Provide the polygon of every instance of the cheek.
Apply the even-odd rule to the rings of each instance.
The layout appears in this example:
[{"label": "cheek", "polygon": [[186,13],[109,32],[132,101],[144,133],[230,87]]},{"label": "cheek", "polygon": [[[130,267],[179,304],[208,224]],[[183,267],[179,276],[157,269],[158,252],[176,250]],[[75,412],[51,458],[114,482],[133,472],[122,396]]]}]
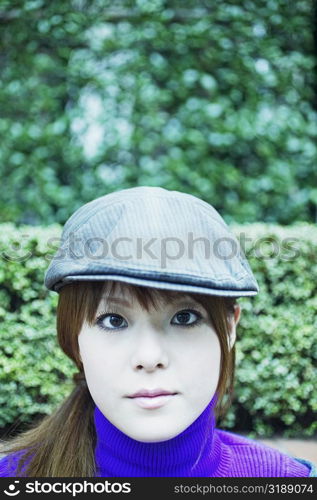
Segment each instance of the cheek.
[{"label": "cheek", "polygon": [[88,388],[91,395],[96,404],[102,408],[104,405],[109,408],[111,400],[112,388],[111,380],[116,377],[111,366],[113,362],[110,357],[106,358],[103,348],[89,336],[89,340],[84,336],[78,339],[80,352]]},{"label": "cheek", "polygon": [[79,350],[86,377],[87,383],[91,393],[97,394],[103,393],[112,394],[120,381],[122,377],[122,357],[119,352],[114,351],[113,346],[106,344],[104,340],[97,335],[93,335],[93,331],[88,335],[84,333],[78,337]]},{"label": "cheek", "polygon": [[80,357],[82,361],[86,377],[93,376],[100,379],[103,375],[103,372],[107,370],[107,368],[111,362],[111,358],[106,356],[106,350],[102,343],[97,340],[93,335],[88,336],[84,334],[79,336],[78,340]]},{"label": "cheek", "polygon": [[94,346],[94,342],[92,342],[90,338],[89,340],[86,335],[81,333],[78,338],[79,353],[84,366],[85,371],[86,371],[86,367],[88,367],[94,357],[94,352],[95,350],[93,346]]},{"label": "cheek", "polygon": [[204,392],[216,387],[218,382],[220,371],[221,350],[218,338],[214,338],[206,342],[201,344],[199,348],[194,349],[191,354],[187,369],[185,373],[188,380],[198,393]]},{"label": "cheek", "polygon": [[205,372],[203,375],[204,380],[208,382],[207,387],[207,389],[209,385],[210,390],[215,391],[217,387],[219,378],[220,376],[220,351],[211,356],[207,359]]}]

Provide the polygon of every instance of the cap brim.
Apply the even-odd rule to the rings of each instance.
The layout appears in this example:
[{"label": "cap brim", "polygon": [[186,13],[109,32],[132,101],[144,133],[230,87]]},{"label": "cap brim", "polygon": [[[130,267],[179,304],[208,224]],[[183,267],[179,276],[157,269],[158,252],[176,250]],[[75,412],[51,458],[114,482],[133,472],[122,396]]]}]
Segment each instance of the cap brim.
[{"label": "cap brim", "polygon": [[82,275],[68,276],[54,285],[54,290],[57,292],[64,286],[70,283],[78,281],[117,281],[134,285],[138,285],[148,287],[159,289],[196,293],[218,296],[234,297],[253,296],[258,294],[258,290],[240,290],[216,289],[203,286],[199,286],[188,284],[182,284],[164,281],[160,281],[119,275]]}]

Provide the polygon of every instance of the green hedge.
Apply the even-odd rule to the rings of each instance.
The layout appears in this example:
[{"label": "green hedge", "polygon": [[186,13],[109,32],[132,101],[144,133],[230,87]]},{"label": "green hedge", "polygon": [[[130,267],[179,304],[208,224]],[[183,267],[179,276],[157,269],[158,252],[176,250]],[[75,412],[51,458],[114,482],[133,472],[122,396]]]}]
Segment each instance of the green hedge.
[{"label": "green hedge", "polygon": [[[238,332],[236,386],[234,403],[222,425],[230,430],[243,431],[256,435],[269,436],[276,431],[286,436],[313,435],[317,429],[316,417],[317,405],[316,379],[317,351],[316,333],[317,329],[317,227],[310,225],[298,225],[289,228],[270,225],[257,224],[234,227],[259,282],[260,294],[254,298],[240,300],[243,311]],[[61,226],[57,225],[46,228],[22,227],[17,229],[13,224],[1,224],[0,229],[0,317],[1,321],[0,342],[0,402],[2,409],[0,416],[0,428],[6,428],[17,419],[23,424],[48,413],[67,395],[72,386],[72,374],[77,370],[57,346],[55,328],[55,311],[58,295],[43,288],[43,277],[56,244],[49,238],[60,237]]]}]

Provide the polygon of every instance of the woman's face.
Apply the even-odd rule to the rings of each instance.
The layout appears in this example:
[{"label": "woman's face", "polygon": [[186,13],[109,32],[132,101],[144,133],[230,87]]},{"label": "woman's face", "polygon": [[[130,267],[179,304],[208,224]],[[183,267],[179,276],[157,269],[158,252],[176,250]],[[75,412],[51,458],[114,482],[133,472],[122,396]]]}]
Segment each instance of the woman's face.
[{"label": "woman's face", "polygon": [[171,439],[183,431],[198,418],[213,397],[218,383],[221,352],[217,335],[208,318],[206,310],[197,302],[182,293],[173,303],[161,304],[158,309],[151,308],[148,312],[131,296],[118,290],[114,296],[104,297],[98,308],[94,325],[90,326],[85,322],[79,334],[79,348],[89,390],[96,405],[111,423],[131,438],[144,442],[157,442]]}]

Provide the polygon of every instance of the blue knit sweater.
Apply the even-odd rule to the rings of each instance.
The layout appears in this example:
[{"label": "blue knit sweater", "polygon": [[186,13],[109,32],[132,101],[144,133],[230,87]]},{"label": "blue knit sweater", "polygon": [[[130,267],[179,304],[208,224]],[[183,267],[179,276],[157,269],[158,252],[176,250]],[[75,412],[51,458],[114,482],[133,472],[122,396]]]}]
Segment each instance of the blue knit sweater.
[{"label": "blue knit sweater", "polygon": [[[156,443],[145,443],[137,441],[129,437],[116,428],[102,413],[96,405],[94,412],[94,420],[97,438],[95,451],[96,471],[96,477],[300,477],[317,477],[315,466],[309,461],[289,456],[254,440],[229,432],[215,428],[215,418],[210,403],[202,414],[184,431],[172,439]],[[15,477],[16,461],[21,452],[12,456],[4,457],[0,462],[0,477]]]},{"label": "blue knit sweater", "polygon": [[316,476],[316,470],[313,464],[306,460],[294,458],[256,441],[236,434],[215,428],[215,420],[210,403],[198,419],[184,431],[172,439],[157,443],[143,443],[130,438],[115,427],[102,413],[97,406],[94,411],[94,419],[97,432],[97,442],[95,452],[98,477],[299,477]]}]

